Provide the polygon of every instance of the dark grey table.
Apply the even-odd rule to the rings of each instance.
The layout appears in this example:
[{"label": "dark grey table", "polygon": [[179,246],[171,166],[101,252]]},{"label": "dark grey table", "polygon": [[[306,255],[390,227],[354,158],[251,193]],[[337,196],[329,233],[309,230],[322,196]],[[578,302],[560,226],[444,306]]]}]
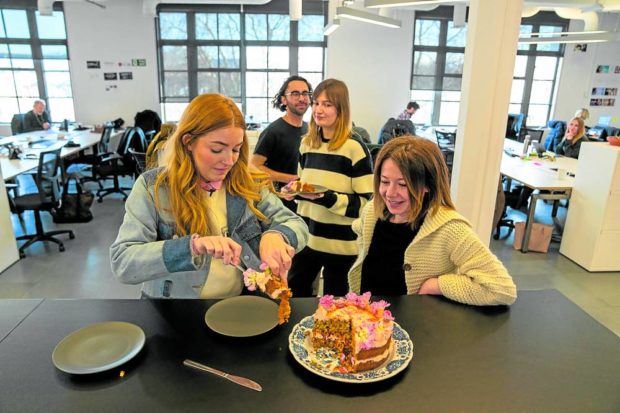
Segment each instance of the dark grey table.
[{"label": "dark grey table", "polygon": [[2,342],[4,338],[8,336],[12,330],[36,308],[43,300],[41,299],[7,299],[3,300],[0,300],[0,342]]},{"label": "dark grey table", "polygon": [[[383,382],[362,384],[339,383],[319,377],[299,366],[288,350],[288,336],[294,324],[315,310],[317,299],[293,299],[291,322],[258,337],[237,339],[221,336],[209,330],[204,323],[204,314],[213,301],[187,300],[46,300],[24,319],[0,344],[0,412],[23,412],[198,411],[262,411],[277,412],[300,411],[411,412],[620,412],[620,339],[556,291],[520,292],[518,301],[510,308],[478,308],[456,304],[440,297],[410,296],[389,298],[398,323],[409,332],[414,343],[414,358],[409,367],[399,375]],[[72,376],[59,371],[52,365],[51,354],[56,344],[69,333],[88,324],[110,320],[133,322],[142,327],[147,337],[146,346],[138,356],[125,365],[108,372],[87,376]],[[208,374],[181,366],[186,357],[235,374],[251,378],[263,385],[263,392],[255,392]],[[0,301],[0,313],[7,308],[7,301]],[[124,377],[119,376],[120,369],[126,372]]]}]

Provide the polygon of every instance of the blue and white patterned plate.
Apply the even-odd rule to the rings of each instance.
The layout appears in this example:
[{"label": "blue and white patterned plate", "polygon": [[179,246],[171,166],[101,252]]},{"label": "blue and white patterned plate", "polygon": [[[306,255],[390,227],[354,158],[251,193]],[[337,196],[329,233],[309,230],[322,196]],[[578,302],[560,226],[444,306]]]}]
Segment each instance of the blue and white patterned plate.
[{"label": "blue and white patterned plate", "polygon": [[333,380],[352,383],[363,383],[380,381],[394,376],[406,368],[413,357],[413,344],[407,332],[395,322],[392,336],[393,346],[392,353],[382,365],[375,369],[356,373],[341,373],[334,370],[338,363],[336,355],[332,352],[321,349],[315,350],[310,341],[309,334],[313,327],[313,316],[307,316],[295,325],[289,337],[289,349],[297,361],[308,370],[320,376]]}]

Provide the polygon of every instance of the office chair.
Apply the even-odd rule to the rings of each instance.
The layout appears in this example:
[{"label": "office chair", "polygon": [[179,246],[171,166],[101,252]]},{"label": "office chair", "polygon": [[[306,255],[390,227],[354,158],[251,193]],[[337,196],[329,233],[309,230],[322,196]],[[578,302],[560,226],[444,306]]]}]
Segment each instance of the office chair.
[{"label": "office chair", "polygon": [[127,149],[132,156],[135,164],[137,176],[143,173],[147,168],[146,167],[146,153],[144,152],[138,152],[132,148]]},{"label": "office chair", "polygon": [[24,124],[23,126],[24,118],[24,114],[18,113],[20,114],[14,114],[11,121],[11,131],[12,135],[14,135],[19,134],[24,132]]},{"label": "office chair", "polygon": [[[99,189],[103,189],[103,186],[93,170],[94,165],[99,165],[102,158],[111,154],[109,150],[109,146],[112,132],[114,127],[111,122],[107,122],[104,127],[101,134],[101,138],[97,145],[93,146],[93,154],[87,154],[81,153],[75,158],[65,161],[65,164],[68,174],[75,173],[77,172],[81,177],[82,182],[90,181],[95,182],[99,185]],[[82,172],[90,169],[91,176],[83,176]]]},{"label": "office chair", "polygon": [[103,198],[109,194],[118,193],[122,194],[125,201],[128,196],[126,192],[132,188],[120,186],[119,177],[128,175],[136,177],[136,167],[134,159],[132,155],[129,151],[130,148],[138,152],[145,153],[147,148],[146,138],[141,128],[136,127],[126,129],[119,143],[116,152],[103,158],[98,165],[94,166],[93,170],[98,179],[113,179],[113,187],[103,188],[97,191],[98,202],[102,202]]},{"label": "office chair", "polygon": [[456,136],[456,132],[449,132],[437,130],[435,130],[436,136],[437,144],[444,157],[447,166],[450,173],[451,174],[453,164],[454,152]]},{"label": "office chair", "polygon": [[20,258],[25,258],[25,249],[32,245],[33,243],[41,241],[50,241],[59,245],[59,251],[62,252],[65,250],[63,243],[53,236],[64,234],[68,234],[70,239],[76,238],[72,230],[59,230],[44,232],[40,211],[46,211],[50,212],[58,206],[60,199],[62,171],[60,153],[62,148],[57,149],[40,153],[37,171],[33,176],[38,192],[15,196],[13,200],[16,211],[20,212],[29,210],[33,211],[35,219],[36,233],[17,237],[17,240],[27,240],[19,249]]}]

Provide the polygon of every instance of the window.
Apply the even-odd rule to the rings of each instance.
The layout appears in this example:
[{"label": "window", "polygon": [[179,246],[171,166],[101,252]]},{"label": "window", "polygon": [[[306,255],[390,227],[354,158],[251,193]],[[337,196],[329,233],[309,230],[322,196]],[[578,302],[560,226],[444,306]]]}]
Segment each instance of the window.
[{"label": "window", "polygon": [[284,80],[292,74],[304,76],[314,86],[323,79],[325,41],[322,33],[325,22],[325,12],[321,3],[304,5],[304,14],[299,21],[290,21],[288,13],[288,2],[275,0],[264,6],[246,6],[242,12],[238,6],[186,6],[181,9],[177,6],[159,6],[159,59],[162,113],[165,121],[177,121],[189,101],[195,96],[205,93],[222,93],[232,98],[246,115],[248,122],[270,122],[281,116],[281,112],[271,107],[271,102]]},{"label": "window", "polygon": [[[452,7],[443,6],[429,12],[416,12],[411,83],[411,100],[417,101],[421,106],[415,117],[416,123],[456,126],[458,121],[459,104],[466,38],[466,28],[455,28],[452,21]],[[563,50],[563,46],[556,44],[519,45],[515,64],[514,77],[511,93],[509,113],[525,113],[527,126],[541,126],[545,125],[551,111]],[[551,13],[542,12],[525,20],[521,27],[521,33],[542,32],[546,33],[561,31],[567,27],[567,22]]]},{"label": "window", "polygon": [[67,43],[63,10],[55,8],[52,16],[42,16],[33,8],[24,9],[0,8],[0,122],[9,124],[14,114],[27,112],[32,109],[33,100],[40,97],[46,100],[48,110],[52,119],[58,121],[65,119],[75,120],[72,92],[69,69]]}]

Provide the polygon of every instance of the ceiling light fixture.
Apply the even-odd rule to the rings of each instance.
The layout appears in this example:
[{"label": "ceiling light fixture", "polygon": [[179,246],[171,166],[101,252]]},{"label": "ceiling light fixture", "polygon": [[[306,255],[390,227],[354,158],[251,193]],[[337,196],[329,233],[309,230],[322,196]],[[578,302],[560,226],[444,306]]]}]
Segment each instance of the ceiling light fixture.
[{"label": "ceiling light fixture", "polygon": [[325,36],[329,36],[330,35],[340,27],[340,20],[338,19],[333,19],[333,21],[329,24],[324,27],[324,34]]},{"label": "ceiling light fixture", "polygon": [[338,7],[336,10],[336,17],[360,21],[364,22],[378,25],[391,28],[400,28],[402,24],[400,20],[384,17],[371,13],[349,7]]},{"label": "ceiling light fixture", "polygon": [[553,43],[596,43],[614,41],[620,40],[620,33],[616,32],[606,32],[600,33],[589,32],[591,33],[574,34],[554,33],[554,36],[534,37],[519,37],[519,44],[530,44]]},{"label": "ceiling light fixture", "polygon": [[465,3],[469,0],[365,0],[364,5],[367,8],[395,7],[413,6],[422,5],[437,5],[449,3],[451,4],[460,3]]}]

